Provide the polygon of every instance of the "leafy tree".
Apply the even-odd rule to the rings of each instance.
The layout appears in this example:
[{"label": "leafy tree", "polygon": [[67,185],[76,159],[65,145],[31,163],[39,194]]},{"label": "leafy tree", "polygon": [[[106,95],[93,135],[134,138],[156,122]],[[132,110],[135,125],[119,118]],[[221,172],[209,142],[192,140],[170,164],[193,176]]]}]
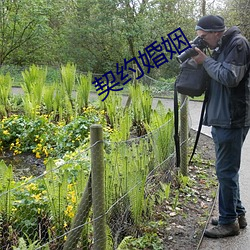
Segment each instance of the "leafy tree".
[{"label": "leafy tree", "polygon": [[0,66],[6,61],[11,58],[11,61],[19,64],[22,61],[18,60],[22,57],[20,50],[24,45],[38,38],[39,42],[33,43],[34,47],[28,47],[26,51],[26,55],[32,53],[41,46],[41,41],[38,34],[43,32],[43,25],[45,17],[46,9],[40,7],[38,1],[18,0],[13,1],[9,0],[5,1],[1,1],[0,4],[1,13],[0,14],[0,34],[1,32],[0,41],[1,45],[0,52]]},{"label": "leafy tree", "polygon": [[0,2],[0,34],[1,32],[0,41],[1,45],[0,52],[0,66],[4,63],[16,64],[20,65],[36,63],[37,64],[49,64],[60,61],[60,47],[63,42],[62,31],[65,24],[67,15],[70,15],[71,6],[73,5],[73,1],[61,0],[8,0]]},{"label": "leafy tree", "polygon": [[[193,17],[195,1],[190,1],[170,0],[142,0],[138,1],[132,0],[78,0],[76,7],[76,14],[73,18],[68,29],[68,37],[65,49],[69,59],[74,61],[82,70],[86,71],[90,70],[94,72],[101,73],[116,69],[116,63],[123,65],[123,59],[129,59],[139,56],[138,51],[143,52],[146,47],[156,40],[160,42],[162,36],[167,38],[167,34],[179,27],[188,35],[189,39],[192,39],[194,35],[194,19]],[[178,63],[174,60],[170,64],[163,65],[161,69],[156,68],[151,71],[151,75],[155,76],[160,75],[170,76],[175,75],[178,69]]]},{"label": "leafy tree", "polygon": [[221,11],[221,15],[225,18],[225,22],[227,27],[234,26],[238,26],[241,30],[244,35],[249,39],[250,39],[250,28],[249,30],[250,22],[250,2],[246,0],[225,0],[222,5],[224,7]]},{"label": "leafy tree", "polygon": [[[155,41],[160,43],[162,38],[166,39],[169,33],[180,27],[188,39],[192,40],[196,35],[194,29],[195,24],[198,18],[205,14],[215,13],[218,8],[213,0],[189,0],[185,1],[177,0],[31,0],[7,0],[0,2],[0,41],[1,45],[0,52],[0,64],[15,64],[20,65],[41,64],[58,65],[70,62],[76,64],[79,70],[103,74],[111,70],[115,73],[117,62],[120,66],[124,65],[124,59],[129,60],[134,57],[139,58],[139,51],[145,54],[145,48]],[[160,68],[154,67],[149,72],[144,68],[145,73],[155,78],[168,78],[176,76],[179,70],[179,63],[174,58],[168,63],[163,64]],[[238,11],[230,9],[230,20],[236,20],[239,16]],[[243,4],[244,0],[238,0],[235,2]]]}]

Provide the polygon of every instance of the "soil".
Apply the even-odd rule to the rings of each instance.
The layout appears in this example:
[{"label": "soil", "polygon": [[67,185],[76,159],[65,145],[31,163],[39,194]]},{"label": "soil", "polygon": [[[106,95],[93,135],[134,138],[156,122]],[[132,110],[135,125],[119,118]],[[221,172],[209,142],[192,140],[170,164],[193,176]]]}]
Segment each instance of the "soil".
[{"label": "soil", "polygon": [[0,160],[4,160],[5,164],[8,165],[12,165],[14,174],[14,177],[16,181],[20,179],[20,177],[24,177],[22,176],[29,177],[30,175],[34,176],[38,176],[42,174],[45,170],[45,166],[43,162],[43,159],[40,159],[36,158],[34,154],[30,153],[24,153],[17,155],[13,156],[13,152],[8,152],[1,156],[0,155]]},{"label": "soil", "polygon": [[[163,228],[159,230],[159,235],[161,235],[164,243],[164,250],[192,250],[199,249],[207,223],[214,207],[217,191],[217,185],[218,185],[215,173],[214,161],[215,163],[214,145],[212,139],[205,135],[201,134],[197,148],[196,155],[194,163],[189,165],[188,175],[192,182],[191,184],[187,184],[186,188],[179,188],[179,200],[176,209],[173,209],[173,204],[167,203],[163,206],[157,208],[167,215],[167,227]],[[195,138],[195,132],[191,130],[191,138]],[[171,199],[175,199],[176,195],[174,193]],[[193,147],[193,140],[191,140],[190,146]],[[178,189],[177,184],[176,187]]]}]

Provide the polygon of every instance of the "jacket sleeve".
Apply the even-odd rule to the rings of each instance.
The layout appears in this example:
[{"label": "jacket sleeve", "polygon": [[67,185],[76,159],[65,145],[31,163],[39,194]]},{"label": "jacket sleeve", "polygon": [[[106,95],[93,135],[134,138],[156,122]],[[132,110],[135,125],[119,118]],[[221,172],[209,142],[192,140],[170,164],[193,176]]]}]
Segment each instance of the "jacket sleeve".
[{"label": "jacket sleeve", "polygon": [[224,57],[223,62],[217,61],[210,57],[207,57],[204,62],[203,65],[209,76],[218,82],[228,87],[237,87],[240,82],[243,78],[248,69],[249,65],[249,49],[248,45],[242,37],[241,39],[236,39],[227,51],[229,51]]}]

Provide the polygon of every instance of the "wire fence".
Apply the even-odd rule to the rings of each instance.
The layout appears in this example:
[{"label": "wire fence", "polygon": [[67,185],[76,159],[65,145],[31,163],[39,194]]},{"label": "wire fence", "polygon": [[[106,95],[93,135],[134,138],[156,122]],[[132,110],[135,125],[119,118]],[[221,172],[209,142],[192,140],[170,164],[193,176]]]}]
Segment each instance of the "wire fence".
[{"label": "wire fence", "polygon": [[[175,170],[175,160],[173,134],[173,116],[168,122],[157,129],[141,137],[124,141],[114,142],[105,139],[97,140],[96,144],[101,144],[102,148],[91,159],[91,150],[95,145],[75,153],[79,155],[78,160],[64,160],[58,161],[48,160],[44,169],[44,173],[36,177],[23,178],[20,182],[20,186],[12,188],[15,178],[12,169],[1,162],[0,171],[1,184],[0,205],[1,212],[0,223],[0,241],[1,249],[117,249],[128,237],[135,236],[143,232],[138,231],[138,227],[142,221],[151,219],[154,215],[154,208],[156,200],[160,199],[162,191],[161,183],[170,184]],[[103,188],[101,181],[93,182],[93,169],[102,159],[102,149],[104,156],[104,179]],[[100,189],[105,193],[105,212],[95,217],[93,203],[95,207],[103,207],[103,201]],[[98,231],[99,224],[105,217],[105,225],[101,224],[102,229]],[[100,169],[94,172],[100,174]],[[99,187],[96,192],[92,191]]]},{"label": "wire fence", "polygon": [[[22,177],[17,179],[11,165],[7,166],[4,161],[0,161],[0,249],[92,249],[97,250],[108,249],[120,249],[130,239],[144,233],[140,226],[145,221],[150,221],[155,215],[155,205],[165,199],[166,191],[177,172],[175,165],[174,134],[174,121],[172,113],[167,122],[141,137],[137,137],[122,141],[118,141],[105,138],[99,130],[91,134],[91,144],[88,148],[80,147],[71,155],[66,155],[63,159],[57,160],[49,159],[42,167],[43,173],[36,176]],[[180,129],[182,157],[181,162],[186,166],[188,129],[187,112],[188,98],[183,98],[181,102],[180,111],[181,116]],[[153,86],[156,80],[146,76],[147,85]]]}]

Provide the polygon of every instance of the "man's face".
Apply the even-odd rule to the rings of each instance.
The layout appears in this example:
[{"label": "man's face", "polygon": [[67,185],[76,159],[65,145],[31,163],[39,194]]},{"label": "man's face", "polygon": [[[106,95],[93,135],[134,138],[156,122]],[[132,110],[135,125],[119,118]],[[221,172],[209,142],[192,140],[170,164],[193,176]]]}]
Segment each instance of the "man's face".
[{"label": "man's face", "polygon": [[221,36],[221,32],[208,32],[201,30],[197,30],[197,35],[203,39],[204,39],[204,41],[209,45],[207,46],[211,49],[215,49],[218,45],[218,41],[219,42]]}]

